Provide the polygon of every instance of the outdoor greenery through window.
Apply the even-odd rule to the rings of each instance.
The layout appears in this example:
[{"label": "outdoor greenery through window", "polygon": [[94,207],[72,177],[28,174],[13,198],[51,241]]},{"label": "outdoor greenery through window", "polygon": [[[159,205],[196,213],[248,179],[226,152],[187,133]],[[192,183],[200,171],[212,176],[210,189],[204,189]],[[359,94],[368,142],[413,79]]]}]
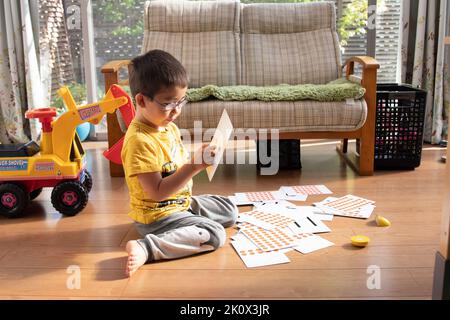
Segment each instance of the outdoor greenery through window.
[{"label": "outdoor greenery through window", "polygon": [[[106,62],[115,59],[129,59],[140,53],[143,35],[143,11],[145,0],[92,0],[94,23],[97,70]],[[338,32],[342,49],[343,63],[349,56],[366,54],[367,12],[368,0],[335,0],[338,22]],[[377,58],[384,62],[380,71],[380,82],[395,82],[395,67],[397,56],[398,32],[398,26],[400,15],[400,0],[378,0],[377,39]],[[283,2],[313,2],[318,0],[241,0],[242,3]],[[102,74],[98,73],[100,82]],[[69,3],[75,0],[64,0]]]}]

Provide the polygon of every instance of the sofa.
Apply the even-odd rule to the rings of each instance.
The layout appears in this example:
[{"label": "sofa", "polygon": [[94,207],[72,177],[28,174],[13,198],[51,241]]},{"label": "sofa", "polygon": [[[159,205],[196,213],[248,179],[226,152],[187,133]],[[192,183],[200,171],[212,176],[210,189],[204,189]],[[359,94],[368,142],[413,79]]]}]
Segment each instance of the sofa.
[{"label": "sofa", "polygon": [[[176,122],[180,128],[192,130],[195,121],[201,120],[203,130],[216,127],[223,109],[227,110],[235,128],[279,129],[279,139],[343,139],[337,150],[360,175],[372,175],[374,163],[375,106],[376,102],[376,74],[379,66],[375,58],[363,56],[354,57],[342,64],[336,25],[335,7],[333,2],[302,3],[271,3],[243,4],[238,1],[177,1],[149,1],[145,3],[143,53],[153,49],[162,49],[174,55],[187,69],[190,79],[190,87],[197,88],[212,84],[219,86],[249,85],[254,86],[270,86],[280,84],[324,84],[344,76],[353,81],[359,82],[365,89],[365,96],[359,100],[327,102],[310,100],[290,101],[225,101],[214,99],[190,103],[185,108]],[[109,61],[102,68],[106,88],[115,83],[126,84],[128,80],[121,78],[121,71],[129,65],[129,60]],[[115,114],[109,114],[108,119],[108,139],[110,148],[125,134]],[[347,139],[357,139],[359,155],[348,155],[347,150]],[[123,176],[123,168],[110,162],[110,172],[112,176]],[[354,75],[355,65],[361,65],[361,76]]]}]

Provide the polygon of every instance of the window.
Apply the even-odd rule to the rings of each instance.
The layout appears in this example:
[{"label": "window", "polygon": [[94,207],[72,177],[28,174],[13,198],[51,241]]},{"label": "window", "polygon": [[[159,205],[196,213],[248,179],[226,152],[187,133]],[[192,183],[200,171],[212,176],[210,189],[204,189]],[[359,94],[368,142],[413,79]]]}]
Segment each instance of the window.
[{"label": "window", "polygon": [[[381,65],[378,71],[377,82],[396,82],[397,59],[397,55],[399,39],[399,29],[401,4],[401,0],[377,0],[377,7],[376,32],[376,41],[375,46],[376,50],[375,57]],[[343,49],[345,49],[342,56],[343,62],[351,56],[360,55],[366,55],[367,41],[366,37],[367,29],[363,33],[359,32],[355,35],[351,35]],[[342,0],[342,6],[344,11],[349,5],[354,7],[358,1],[346,0]]]},{"label": "window", "polygon": [[380,10],[377,21],[376,52],[376,58],[380,64],[380,68],[378,71],[378,78],[377,82],[396,82],[398,48],[400,39],[400,29],[401,0],[384,0],[386,6]]},{"label": "window", "polygon": [[94,25],[97,73],[99,83],[104,87],[104,81],[100,71],[101,66],[107,62],[113,60],[125,60],[130,59],[140,54],[142,45],[144,28],[143,24],[143,20],[145,0],[92,0],[92,7],[94,19]]},{"label": "window", "polygon": [[[53,64],[54,71],[59,74],[52,76],[53,94],[61,84],[73,81],[78,84],[76,88],[78,95],[76,99],[78,104],[82,95],[86,96],[86,75],[84,71],[84,53],[83,46],[82,3],[89,0],[62,0],[58,1],[42,0],[40,4],[41,8],[41,19],[45,20],[47,13],[52,12],[56,20],[47,21],[47,31],[41,35],[42,39],[47,40],[53,37],[53,43],[46,46],[40,56]],[[92,65],[96,68],[98,97],[102,97],[104,93],[104,81],[100,69],[103,64],[111,60],[128,59],[140,54],[143,37],[143,17],[145,0],[90,0],[92,7],[92,18],[94,33],[95,55]],[[396,78],[397,51],[398,47],[400,11],[401,0],[378,0],[376,27],[376,57],[381,66],[378,75],[378,82],[395,82]],[[367,16],[368,0],[334,0],[336,5],[339,35],[342,46],[342,63],[351,56],[358,55],[366,55],[367,47]],[[309,0],[241,0],[242,3],[271,2],[312,2]],[[63,14],[66,20],[66,31],[60,24]],[[95,127],[97,131],[106,131],[106,125]]]}]

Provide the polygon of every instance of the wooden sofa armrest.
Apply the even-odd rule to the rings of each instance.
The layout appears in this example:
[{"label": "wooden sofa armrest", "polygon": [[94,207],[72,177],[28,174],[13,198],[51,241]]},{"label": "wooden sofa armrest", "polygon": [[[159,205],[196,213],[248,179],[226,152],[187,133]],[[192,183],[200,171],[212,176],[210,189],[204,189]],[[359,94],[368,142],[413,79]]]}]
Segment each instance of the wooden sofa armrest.
[{"label": "wooden sofa armrest", "polygon": [[352,63],[354,64],[356,62],[362,65],[364,67],[362,68],[367,68],[371,69],[374,68],[378,69],[379,67],[379,65],[376,59],[372,57],[368,56],[354,56],[350,58],[345,62],[344,66],[350,64],[348,63]]},{"label": "wooden sofa armrest", "polygon": [[[343,67],[346,67],[346,78],[351,81],[358,81],[366,90],[364,97],[367,105],[367,116],[366,121],[361,129],[361,137],[359,141],[360,145],[360,175],[372,175],[374,168],[374,156],[375,134],[376,112],[377,79],[377,69],[379,68],[379,64],[374,58],[367,56],[355,56],[348,59],[345,63]],[[362,65],[362,76],[361,78],[354,76],[354,67],[355,63]],[[346,152],[347,146],[347,141],[344,139],[343,148]]]},{"label": "wooden sofa armrest", "polygon": [[[353,81],[358,81],[366,89],[365,98],[367,104],[369,109],[374,111],[376,102],[377,70],[380,66],[378,62],[374,58],[367,56],[355,56],[348,59],[345,63],[343,67],[347,66],[346,73],[346,79]],[[356,62],[362,65],[362,76],[361,78],[354,76],[354,66]]]},{"label": "wooden sofa armrest", "polygon": [[109,73],[118,72],[122,67],[127,66],[131,63],[131,60],[114,60],[108,62],[102,66],[101,71],[103,73]]},{"label": "wooden sofa armrest", "polygon": [[107,91],[112,84],[119,84],[124,83],[128,84],[128,80],[121,81],[120,78],[120,71],[121,69],[129,66],[131,62],[131,60],[113,60],[115,61],[110,61],[101,67],[101,71],[104,75],[105,79],[105,92],[108,92]]},{"label": "wooden sofa armrest", "polygon": [[[112,84],[116,84],[123,85],[128,84],[128,80],[120,80],[120,72],[122,68],[128,67],[131,61],[129,60],[117,60],[108,62],[102,66],[101,71],[104,75],[105,83],[105,92],[107,92]],[[107,113],[107,124],[108,146],[110,148],[124,135],[120,126],[116,113]],[[113,177],[120,177],[124,176],[123,167],[114,163],[110,162],[110,175]]]}]

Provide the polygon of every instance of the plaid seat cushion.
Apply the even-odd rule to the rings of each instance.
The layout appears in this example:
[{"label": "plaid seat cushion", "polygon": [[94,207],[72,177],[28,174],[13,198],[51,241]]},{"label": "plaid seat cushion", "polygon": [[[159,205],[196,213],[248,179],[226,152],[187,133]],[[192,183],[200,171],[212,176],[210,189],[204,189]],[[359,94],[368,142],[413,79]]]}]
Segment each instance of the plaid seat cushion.
[{"label": "plaid seat cushion", "polygon": [[276,128],[283,132],[335,131],[351,131],[359,129],[364,124],[367,114],[367,106],[365,100],[354,100],[353,103],[339,102],[321,102],[308,100],[289,102],[266,102],[255,100],[245,102],[212,100],[190,103],[186,105],[176,122],[179,127],[193,132],[195,121],[201,121],[202,129],[216,128],[224,108],[226,109],[232,121],[234,128],[243,128],[266,129]]}]

